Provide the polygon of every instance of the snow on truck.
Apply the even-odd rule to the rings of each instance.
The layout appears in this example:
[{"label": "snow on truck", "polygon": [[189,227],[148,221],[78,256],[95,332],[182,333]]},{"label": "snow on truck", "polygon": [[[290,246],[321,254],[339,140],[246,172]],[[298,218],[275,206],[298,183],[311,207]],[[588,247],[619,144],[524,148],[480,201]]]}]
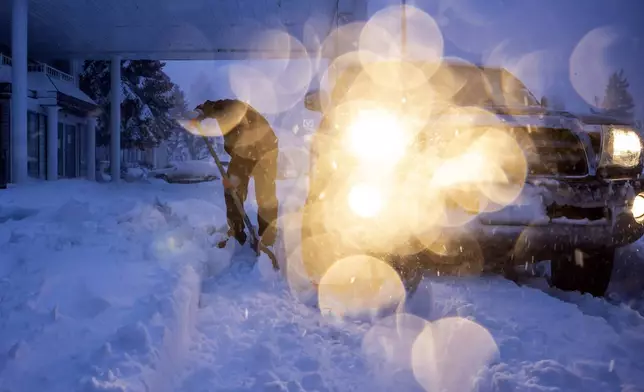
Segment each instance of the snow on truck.
[{"label": "snow on truck", "polygon": [[642,187],[642,143],[639,135],[626,123],[600,116],[579,116],[543,107],[522,82],[505,69],[452,62],[433,63],[385,61],[349,66],[337,71],[329,95],[316,90],[307,93],[305,107],[322,113],[322,120],[312,140],[309,191],[303,210],[302,258],[311,280],[319,280],[336,261],[354,255],[367,255],[384,261],[396,271],[408,292],[416,290],[423,272],[434,269],[460,273],[480,273],[487,270],[510,275],[517,265],[551,260],[551,284],[557,288],[603,296],[609,283],[616,249],[632,243],[644,235],[644,195]]}]

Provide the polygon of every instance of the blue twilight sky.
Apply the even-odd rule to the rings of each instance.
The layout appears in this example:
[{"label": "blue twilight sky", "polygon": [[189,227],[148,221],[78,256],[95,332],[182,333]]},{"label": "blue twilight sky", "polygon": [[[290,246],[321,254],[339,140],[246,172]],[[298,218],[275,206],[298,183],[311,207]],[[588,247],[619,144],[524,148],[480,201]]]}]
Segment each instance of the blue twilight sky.
[{"label": "blue twilight sky", "polygon": [[[567,109],[575,111],[587,111],[595,96],[602,96],[609,74],[613,71],[623,67],[636,102],[636,111],[639,118],[644,118],[644,0],[408,0],[408,4],[423,10],[427,15],[411,15],[423,25],[415,28],[410,20],[410,42],[436,46],[436,36],[442,37],[442,54],[484,64],[504,65],[524,81],[537,97],[544,95],[556,96],[565,103]],[[191,106],[206,98],[214,99],[241,95],[255,97],[267,89],[271,90],[259,105],[265,111],[276,111],[297,104],[294,95],[301,95],[308,87],[308,80],[323,66],[305,61],[286,71],[283,64],[242,61],[172,61],[167,64],[166,71],[186,92]],[[369,0],[369,15],[377,17],[378,10],[398,2],[391,0]],[[257,70],[263,73],[264,83],[256,84],[251,88],[242,81],[257,80]],[[285,92],[276,91],[275,83],[289,85]]]}]

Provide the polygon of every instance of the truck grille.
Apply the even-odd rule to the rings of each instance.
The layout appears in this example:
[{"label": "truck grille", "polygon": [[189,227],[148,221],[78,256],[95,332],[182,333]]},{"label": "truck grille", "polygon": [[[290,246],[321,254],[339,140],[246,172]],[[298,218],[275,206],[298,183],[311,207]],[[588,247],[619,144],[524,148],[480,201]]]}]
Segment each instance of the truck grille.
[{"label": "truck grille", "polygon": [[523,150],[528,164],[528,175],[541,176],[582,176],[588,174],[588,165],[586,153],[584,146],[578,136],[568,129],[535,127],[512,127],[509,131],[515,138]]}]

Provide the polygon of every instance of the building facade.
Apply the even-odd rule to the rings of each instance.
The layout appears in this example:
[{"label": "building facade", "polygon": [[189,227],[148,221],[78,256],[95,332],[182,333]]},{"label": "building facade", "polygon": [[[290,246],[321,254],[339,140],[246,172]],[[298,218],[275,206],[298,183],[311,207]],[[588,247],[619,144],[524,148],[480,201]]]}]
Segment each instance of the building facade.
[{"label": "building facade", "polygon": [[[91,180],[96,164],[96,149],[83,147],[95,144],[95,122],[85,104],[93,104],[74,93],[81,90],[63,90],[61,86],[73,86],[77,74],[68,61],[51,61],[47,59],[98,59],[110,61],[110,102],[122,101],[121,62],[125,59],[207,60],[287,59],[304,58],[321,50],[319,35],[307,28],[312,17],[328,19],[322,25],[334,28],[357,21],[366,21],[369,13],[368,0],[320,0],[301,2],[250,2],[243,12],[234,8],[226,9],[219,7],[215,13],[206,12],[192,15],[204,19],[192,21],[200,28],[193,40],[182,34],[161,34],[157,32],[174,32],[177,26],[177,0],[158,0],[155,4],[154,18],[150,18],[149,7],[138,7],[135,2],[123,2],[68,0],[45,1],[25,0],[0,1],[0,22],[5,28],[0,30],[0,44],[12,45],[9,51],[0,49],[6,56],[3,73],[10,73],[10,86],[4,85],[4,97],[10,94],[9,110],[4,101],[2,116],[4,123],[0,149],[6,155],[0,159],[1,173],[10,172],[12,183],[21,183],[37,173],[51,179],[86,172]],[[111,105],[108,119],[110,174],[112,181],[119,181],[123,154],[121,150],[121,105]],[[276,45],[274,39],[256,40],[274,29],[274,24],[264,21],[278,21],[300,45]],[[352,47],[333,44],[320,53],[324,58],[335,59]],[[53,91],[47,86],[44,96],[31,80],[38,73],[57,86]],[[72,80],[60,82],[49,73],[70,75]],[[52,131],[68,121],[70,126],[62,125],[61,135]],[[41,129],[41,121],[46,130],[27,132],[30,124],[32,129]],[[33,62],[29,55],[35,55],[41,63]],[[38,135],[29,143],[28,133]],[[208,1],[198,3],[206,8],[211,6]],[[10,122],[10,133],[6,134],[6,121]],[[342,41],[351,42],[347,35]],[[83,159],[81,150],[87,153]],[[29,157],[39,154],[35,160]],[[328,34],[326,30],[318,33]]]},{"label": "building facade", "polygon": [[[81,70],[81,61],[54,61],[40,62],[29,60],[27,79],[28,89],[26,139],[27,165],[27,174],[30,179],[53,180],[64,178],[85,178],[93,180],[104,176],[97,177],[96,169],[104,171],[110,164],[110,146],[96,146],[95,129],[96,125],[95,116],[99,109],[93,100],[80,90],[78,83]],[[12,166],[13,156],[11,124],[12,58],[8,55],[10,48],[0,46],[0,72],[0,179],[4,178],[6,182],[12,182]],[[156,148],[120,150],[121,163],[126,166],[144,164],[154,167],[165,166],[168,162],[166,144]]]},{"label": "building facade", "polygon": [[[96,164],[87,161],[95,157],[95,138],[88,134],[95,131],[95,114],[98,108],[94,101],[80,90],[78,83],[80,64],[74,61],[53,61],[41,62],[29,59],[27,74],[27,93],[26,156],[28,177],[34,179],[49,179],[86,177],[94,180]],[[12,165],[15,161],[11,128],[12,118],[12,73],[13,62],[9,54],[11,49],[5,46],[0,53],[0,172],[8,182],[12,182]]]}]

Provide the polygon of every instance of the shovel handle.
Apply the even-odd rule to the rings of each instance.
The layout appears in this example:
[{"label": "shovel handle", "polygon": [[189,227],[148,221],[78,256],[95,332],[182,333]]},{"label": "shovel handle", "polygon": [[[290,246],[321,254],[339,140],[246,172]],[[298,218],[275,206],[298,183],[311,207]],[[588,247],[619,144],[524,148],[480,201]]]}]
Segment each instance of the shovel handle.
[{"label": "shovel handle", "polygon": [[[231,196],[237,209],[242,216],[244,222],[251,235],[251,240],[254,246],[257,250],[257,255],[259,255],[260,247],[258,246],[259,242],[258,235],[248,216],[245,211],[238,194],[234,188],[225,189]],[[191,120],[199,132],[216,164],[224,182],[230,184],[230,179],[225,170],[222,163],[212,145],[205,134],[203,133],[200,122],[196,120]]]}]

